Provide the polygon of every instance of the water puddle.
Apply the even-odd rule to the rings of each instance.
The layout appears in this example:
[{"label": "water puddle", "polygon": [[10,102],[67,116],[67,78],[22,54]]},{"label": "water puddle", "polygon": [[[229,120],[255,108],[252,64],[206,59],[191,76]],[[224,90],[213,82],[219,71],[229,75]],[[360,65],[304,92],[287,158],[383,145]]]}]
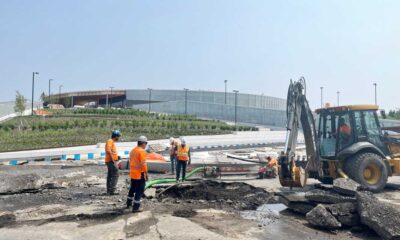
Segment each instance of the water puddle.
[{"label": "water puddle", "polygon": [[240,214],[242,218],[250,220],[257,221],[259,224],[264,226],[274,222],[280,217],[280,211],[284,211],[287,207],[285,205],[278,203],[280,204],[266,204],[259,206],[256,210],[252,211],[242,211]]}]

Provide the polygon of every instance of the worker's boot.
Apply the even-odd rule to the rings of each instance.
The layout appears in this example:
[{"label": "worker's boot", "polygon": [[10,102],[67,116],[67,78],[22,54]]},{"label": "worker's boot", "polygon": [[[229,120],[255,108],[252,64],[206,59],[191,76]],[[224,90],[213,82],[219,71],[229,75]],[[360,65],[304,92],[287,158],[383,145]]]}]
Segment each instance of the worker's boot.
[{"label": "worker's boot", "polygon": [[127,207],[126,208],[128,209],[132,207],[132,200],[128,198],[127,201]]},{"label": "worker's boot", "polygon": [[132,212],[140,212],[139,207],[140,209],[140,203],[134,203],[133,205]]}]

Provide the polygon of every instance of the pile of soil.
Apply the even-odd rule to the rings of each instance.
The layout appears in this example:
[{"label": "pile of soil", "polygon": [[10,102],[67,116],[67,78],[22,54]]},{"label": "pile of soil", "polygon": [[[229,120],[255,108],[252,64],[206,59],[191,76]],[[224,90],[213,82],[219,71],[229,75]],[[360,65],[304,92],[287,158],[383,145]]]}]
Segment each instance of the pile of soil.
[{"label": "pile of soil", "polygon": [[176,185],[166,190],[158,196],[158,200],[162,200],[166,198],[170,198],[182,200],[199,201],[206,201],[209,203],[219,203],[216,205],[222,208],[228,207],[239,210],[254,210],[259,206],[266,203],[274,195],[267,192],[263,189],[254,187],[248,184],[240,182],[234,182],[230,183],[213,181],[209,180],[195,182],[190,185]]}]

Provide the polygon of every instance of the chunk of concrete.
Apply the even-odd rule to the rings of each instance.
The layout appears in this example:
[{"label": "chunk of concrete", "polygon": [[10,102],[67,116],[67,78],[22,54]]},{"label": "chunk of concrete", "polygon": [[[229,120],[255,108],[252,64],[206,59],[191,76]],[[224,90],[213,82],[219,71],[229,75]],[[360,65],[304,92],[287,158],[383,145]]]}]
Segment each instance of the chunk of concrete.
[{"label": "chunk of concrete", "polygon": [[7,226],[7,224],[16,220],[16,219],[15,215],[11,212],[7,211],[0,211],[0,227]]},{"label": "chunk of concrete", "polygon": [[355,196],[356,192],[359,190],[360,186],[360,184],[359,184],[353,180],[348,178],[337,178],[339,179],[335,179],[333,183],[333,190],[340,194],[342,194],[350,196]]},{"label": "chunk of concrete", "polygon": [[314,187],[319,189],[326,190],[333,190],[333,185],[329,184],[316,183],[318,184],[314,184]]},{"label": "chunk of concrete", "polygon": [[43,183],[42,178],[37,174],[31,173],[33,174],[24,174],[20,175],[12,174],[0,174],[0,194],[10,194],[23,192],[30,191],[36,191],[40,189]]},{"label": "chunk of concrete", "polygon": [[156,197],[156,189],[154,188],[149,188],[145,190],[145,197],[151,199]]},{"label": "chunk of concrete", "polygon": [[371,192],[358,192],[357,195],[358,204],[357,207],[361,222],[369,227],[375,231],[379,235],[385,239],[400,239],[400,209],[397,207],[391,204],[379,201]]},{"label": "chunk of concrete", "polygon": [[341,227],[343,225],[322,205],[320,204],[317,206],[308,213],[306,214],[306,218],[309,223],[313,226],[319,228],[332,230],[330,229],[336,229]]},{"label": "chunk of concrete", "polygon": [[286,205],[289,209],[297,213],[304,214],[306,214],[313,209],[316,205],[315,203],[310,201],[305,198],[305,193],[303,192],[296,192],[292,193],[279,193],[279,200],[282,204]]},{"label": "chunk of concrete", "polygon": [[346,202],[342,203],[339,203],[326,206],[326,209],[344,226],[351,227],[360,225],[360,221],[359,216],[357,210],[357,204],[353,202]]},{"label": "chunk of concrete", "polygon": [[322,190],[318,189],[313,189],[313,190],[306,192],[305,197],[307,199],[314,202],[321,203],[326,203],[330,204],[346,202],[355,202],[356,198],[355,197],[345,196],[337,193],[333,191]]}]

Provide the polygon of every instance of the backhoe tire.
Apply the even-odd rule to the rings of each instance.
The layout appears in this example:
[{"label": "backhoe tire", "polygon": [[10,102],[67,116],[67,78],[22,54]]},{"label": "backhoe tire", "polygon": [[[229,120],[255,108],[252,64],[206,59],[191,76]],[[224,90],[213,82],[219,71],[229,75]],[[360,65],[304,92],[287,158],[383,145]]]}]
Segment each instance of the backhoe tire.
[{"label": "backhoe tire", "polygon": [[378,192],[382,190],[385,186],[388,178],[388,170],[384,162],[384,160],[380,155],[373,153],[367,152],[369,153],[361,153],[354,156],[344,161],[344,169],[347,175],[352,179],[359,183],[364,187],[369,190],[373,192]]}]

